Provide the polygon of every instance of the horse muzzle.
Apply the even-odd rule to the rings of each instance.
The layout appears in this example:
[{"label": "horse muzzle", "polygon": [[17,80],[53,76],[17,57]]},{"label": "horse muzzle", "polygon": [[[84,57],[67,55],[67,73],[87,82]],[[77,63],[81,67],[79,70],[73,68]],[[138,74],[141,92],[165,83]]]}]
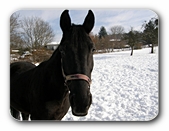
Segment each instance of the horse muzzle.
[{"label": "horse muzzle", "polygon": [[88,114],[88,110],[87,112],[77,112],[72,110],[72,114],[75,116],[86,116]]},{"label": "horse muzzle", "polygon": [[71,95],[70,93],[69,97],[70,103],[72,110],[72,114],[76,116],[86,116],[88,113],[89,108],[91,104],[92,99],[92,95],[90,94],[85,98],[84,98],[79,101],[80,98],[79,98],[74,95]]}]

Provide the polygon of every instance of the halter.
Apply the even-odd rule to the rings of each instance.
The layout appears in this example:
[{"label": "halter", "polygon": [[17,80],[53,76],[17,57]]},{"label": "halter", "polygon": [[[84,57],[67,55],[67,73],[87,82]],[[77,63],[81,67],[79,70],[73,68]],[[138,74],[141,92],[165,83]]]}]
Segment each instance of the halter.
[{"label": "halter", "polygon": [[61,64],[62,74],[65,80],[65,84],[68,82],[66,81],[75,80],[85,80],[89,85],[90,86],[92,81],[91,80],[87,75],[81,74],[77,74],[65,75],[62,64],[62,58],[61,60]]}]

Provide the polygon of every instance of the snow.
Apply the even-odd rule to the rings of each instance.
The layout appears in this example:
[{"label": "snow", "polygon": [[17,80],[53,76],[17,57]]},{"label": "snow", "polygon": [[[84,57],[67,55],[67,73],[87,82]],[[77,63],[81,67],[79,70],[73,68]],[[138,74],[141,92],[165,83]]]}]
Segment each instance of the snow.
[{"label": "snow", "polygon": [[155,47],[155,54],[150,54],[151,48],[146,48],[139,50],[134,50],[133,56],[130,56],[130,51],[125,51],[94,55],[94,68],[92,74],[92,80],[91,91],[93,100],[87,116],[83,117],[77,117],[72,115],[71,108],[69,110],[62,120],[65,121],[147,121],[152,120],[158,115],[159,109],[159,104],[158,100],[159,96],[158,85],[158,47]]}]

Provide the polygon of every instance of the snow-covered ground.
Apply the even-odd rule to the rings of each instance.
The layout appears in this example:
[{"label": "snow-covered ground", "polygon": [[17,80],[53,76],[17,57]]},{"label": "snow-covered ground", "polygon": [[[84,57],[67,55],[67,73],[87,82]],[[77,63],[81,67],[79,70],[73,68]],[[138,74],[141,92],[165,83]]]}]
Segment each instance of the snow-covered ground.
[{"label": "snow-covered ground", "polygon": [[65,121],[148,121],[154,119],[158,115],[159,107],[159,98],[158,75],[158,47],[155,47],[155,54],[150,54],[151,48],[145,48],[141,50],[134,50],[134,55],[130,57],[130,51],[114,52],[115,53],[100,54],[94,55],[94,68],[92,74],[92,80],[91,90],[93,101],[87,116],[83,117],[79,117],[73,116],[71,112],[71,107],[68,112],[62,120]]}]

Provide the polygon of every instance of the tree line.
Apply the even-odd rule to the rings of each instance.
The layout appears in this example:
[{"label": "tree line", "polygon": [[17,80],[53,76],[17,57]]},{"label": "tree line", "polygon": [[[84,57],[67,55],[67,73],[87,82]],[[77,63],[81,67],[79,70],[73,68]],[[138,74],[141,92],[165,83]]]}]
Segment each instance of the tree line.
[{"label": "tree line", "polygon": [[[120,25],[117,25],[110,28],[111,33],[107,33],[106,29],[103,25],[99,30],[98,34],[90,33],[91,38],[95,44],[97,53],[102,52],[111,52],[115,49],[123,49],[129,47],[130,47],[131,51],[131,55],[133,55],[133,50],[136,49],[140,49],[142,45],[147,45],[147,44],[151,45],[151,53],[155,52],[154,51],[154,46],[159,44],[158,43],[158,18],[152,18],[148,21],[145,21],[142,25],[142,30],[144,31],[138,31],[131,27],[130,31],[126,33],[124,27]],[[15,13],[10,17],[10,44],[11,48],[23,49],[38,49],[45,46],[48,43],[52,42],[55,35],[53,30],[49,23],[45,21],[38,17],[26,17],[22,19],[19,19],[20,15]]]},{"label": "tree line", "polygon": [[151,48],[151,53],[154,53],[154,46],[158,45],[158,18],[152,18],[147,22],[146,20],[142,25],[142,30],[144,31],[138,31],[133,29],[135,28],[131,27],[130,31],[126,33],[124,27],[120,25],[117,25],[110,28],[111,33],[108,34],[105,27],[103,25],[100,29],[97,35],[92,33],[90,35],[92,39],[95,44],[96,48],[96,52],[111,52],[115,49],[122,49],[130,47],[131,51],[131,55],[133,55],[133,50],[136,49],[141,49],[143,45],[149,45]]}]

